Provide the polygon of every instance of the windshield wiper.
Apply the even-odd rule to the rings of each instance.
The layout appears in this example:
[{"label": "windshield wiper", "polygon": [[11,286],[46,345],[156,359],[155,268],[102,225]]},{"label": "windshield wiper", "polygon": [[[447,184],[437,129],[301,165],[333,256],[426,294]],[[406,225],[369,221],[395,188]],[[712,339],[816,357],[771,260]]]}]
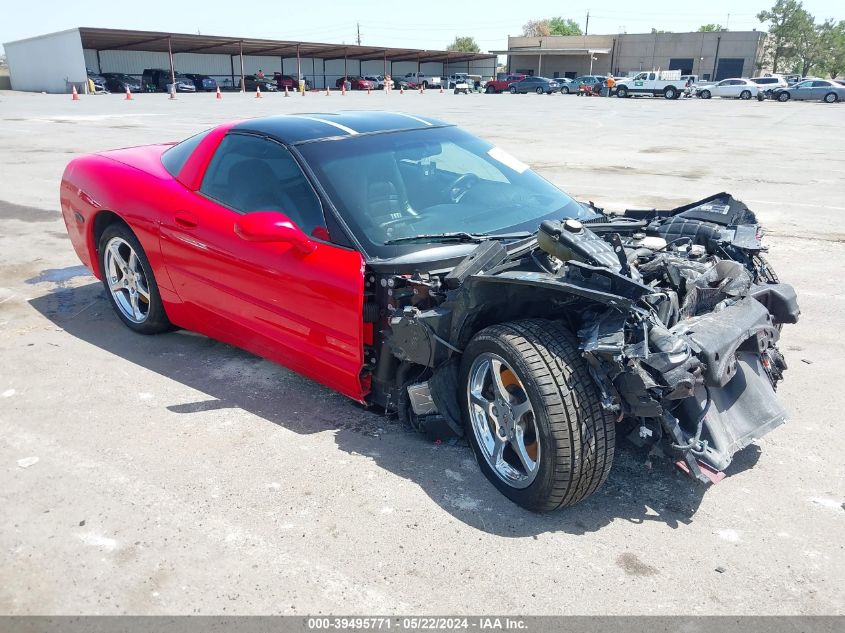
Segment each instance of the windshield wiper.
[{"label": "windshield wiper", "polygon": [[501,240],[522,239],[533,236],[533,233],[526,231],[495,234],[480,233],[456,232],[422,234],[397,238],[385,241],[383,245],[391,245],[400,243],[417,242],[452,242],[461,243],[480,242],[488,240]]}]

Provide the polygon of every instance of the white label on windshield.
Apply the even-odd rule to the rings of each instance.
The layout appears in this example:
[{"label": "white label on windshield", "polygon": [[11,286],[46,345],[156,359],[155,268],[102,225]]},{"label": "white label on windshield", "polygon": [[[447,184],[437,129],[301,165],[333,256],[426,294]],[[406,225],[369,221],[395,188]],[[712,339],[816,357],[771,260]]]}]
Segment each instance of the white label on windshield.
[{"label": "white label on windshield", "polygon": [[529,169],[528,165],[520,161],[499,147],[493,147],[487,152],[490,157],[494,159],[520,174]]}]

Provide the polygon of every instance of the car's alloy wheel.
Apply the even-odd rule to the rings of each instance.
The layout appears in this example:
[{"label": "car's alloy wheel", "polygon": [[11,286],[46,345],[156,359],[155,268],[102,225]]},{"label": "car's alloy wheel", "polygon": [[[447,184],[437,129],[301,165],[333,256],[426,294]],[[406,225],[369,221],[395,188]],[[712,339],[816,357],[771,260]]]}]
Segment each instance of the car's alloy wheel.
[{"label": "car's alloy wheel", "polygon": [[566,86],[565,86],[561,88],[561,94],[565,94],[566,95],[570,94],[570,91],[568,87]]},{"label": "car's alloy wheel", "polygon": [[700,93],[700,97],[704,99],[710,99],[712,95],[711,95],[710,91],[706,90],[705,90]]},{"label": "car's alloy wheel", "polygon": [[493,472],[507,484],[516,488],[525,488],[533,482],[539,468],[540,445],[533,408],[524,386],[514,371],[501,356],[490,352],[480,354],[473,360],[467,387],[470,406],[470,424],[481,453]]},{"label": "car's alloy wheel", "polygon": [[513,86],[512,85],[509,89],[509,92],[512,94],[517,94],[517,89]]},{"label": "car's alloy wheel", "polygon": [[667,99],[674,99],[676,94],[675,88],[669,87],[664,91],[664,98]]},{"label": "car's alloy wheel", "polygon": [[617,97],[620,98],[626,98],[628,95],[628,91],[624,86],[617,89]]},{"label": "car's alloy wheel", "polygon": [[467,436],[483,473],[496,488],[515,503],[534,511],[547,511],[579,502],[594,492],[606,478],[612,463],[615,440],[615,419],[602,409],[600,393],[578,348],[578,339],[561,323],[539,319],[527,319],[491,326],[477,333],[463,351],[460,372],[460,395]]},{"label": "car's alloy wheel", "polygon": [[538,94],[542,94],[544,93],[544,89],[542,87],[538,87],[535,92]]},{"label": "car's alloy wheel", "polygon": [[140,265],[140,261],[132,246],[121,237],[113,237],[106,245],[104,257],[104,274],[107,279],[109,290],[116,305],[125,318],[135,323],[140,324],[147,320],[149,315],[150,301],[149,283],[145,273]]},{"label": "car's alloy wheel", "polygon": [[743,90],[740,95],[740,99],[745,100],[749,100],[752,96],[750,91],[746,90]]},{"label": "car's alloy wheel", "polygon": [[835,103],[838,99],[838,95],[832,92],[827,94],[824,97],[824,101],[827,103]]},{"label": "car's alloy wheel", "polygon": [[114,223],[106,228],[99,241],[99,259],[102,281],[112,306],[119,317],[129,328],[141,333],[150,334],[162,332],[173,329],[166,315],[152,270],[142,247],[134,233],[124,223]]},{"label": "car's alloy wheel", "polygon": [[781,102],[785,102],[789,100],[790,98],[790,94],[786,92],[782,92],[778,94],[777,99],[777,100]]}]

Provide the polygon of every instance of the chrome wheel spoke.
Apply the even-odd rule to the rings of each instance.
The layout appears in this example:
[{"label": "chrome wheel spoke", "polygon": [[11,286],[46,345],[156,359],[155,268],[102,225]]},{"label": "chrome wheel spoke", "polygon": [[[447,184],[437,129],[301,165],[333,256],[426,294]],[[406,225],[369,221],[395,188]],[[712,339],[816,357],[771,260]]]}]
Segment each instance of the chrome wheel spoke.
[{"label": "chrome wheel spoke", "polygon": [[535,469],[537,465],[535,461],[528,455],[525,444],[524,431],[521,427],[517,427],[514,437],[511,441],[511,444],[523,467],[526,475],[532,473]]},{"label": "chrome wheel spoke", "polygon": [[501,400],[506,403],[510,400],[510,395],[503,382],[501,374],[503,363],[499,360],[493,359],[490,363],[490,371],[495,395],[497,400]]},{"label": "chrome wheel spoke", "polygon": [[136,287],[137,294],[143,299],[145,303],[150,304],[150,294],[148,290],[145,286],[146,285],[139,282]]},{"label": "chrome wheel spoke", "polygon": [[112,276],[110,276],[109,283],[109,287],[112,292],[117,292],[122,290],[126,288],[125,277],[122,276],[118,279],[111,279]]},{"label": "chrome wheel spoke", "polygon": [[139,261],[135,252],[130,250],[130,256],[127,265],[130,271],[134,272],[138,272],[139,267],[138,265]]},{"label": "chrome wheel spoke", "polygon": [[533,411],[532,406],[526,395],[525,401],[524,402],[511,405],[511,409],[514,421],[518,423],[526,414]]},{"label": "chrome wheel spoke", "polygon": [[113,240],[109,245],[108,249],[111,256],[112,260],[116,267],[122,271],[125,271],[127,267],[127,263],[119,251],[120,244]]},{"label": "chrome wheel spoke", "polygon": [[495,433],[493,437],[494,445],[491,457],[491,461],[494,468],[498,470],[502,467],[504,449],[506,444],[505,441],[501,440]]}]

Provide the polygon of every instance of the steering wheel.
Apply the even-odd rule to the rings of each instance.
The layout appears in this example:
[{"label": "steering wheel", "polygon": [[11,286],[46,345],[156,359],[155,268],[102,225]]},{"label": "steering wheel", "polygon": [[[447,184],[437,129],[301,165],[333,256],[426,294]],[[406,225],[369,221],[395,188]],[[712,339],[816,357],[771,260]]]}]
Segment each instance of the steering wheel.
[{"label": "steering wheel", "polygon": [[468,173],[457,177],[446,187],[444,191],[451,201],[457,203],[469,189],[479,182],[479,178],[476,174]]}]

